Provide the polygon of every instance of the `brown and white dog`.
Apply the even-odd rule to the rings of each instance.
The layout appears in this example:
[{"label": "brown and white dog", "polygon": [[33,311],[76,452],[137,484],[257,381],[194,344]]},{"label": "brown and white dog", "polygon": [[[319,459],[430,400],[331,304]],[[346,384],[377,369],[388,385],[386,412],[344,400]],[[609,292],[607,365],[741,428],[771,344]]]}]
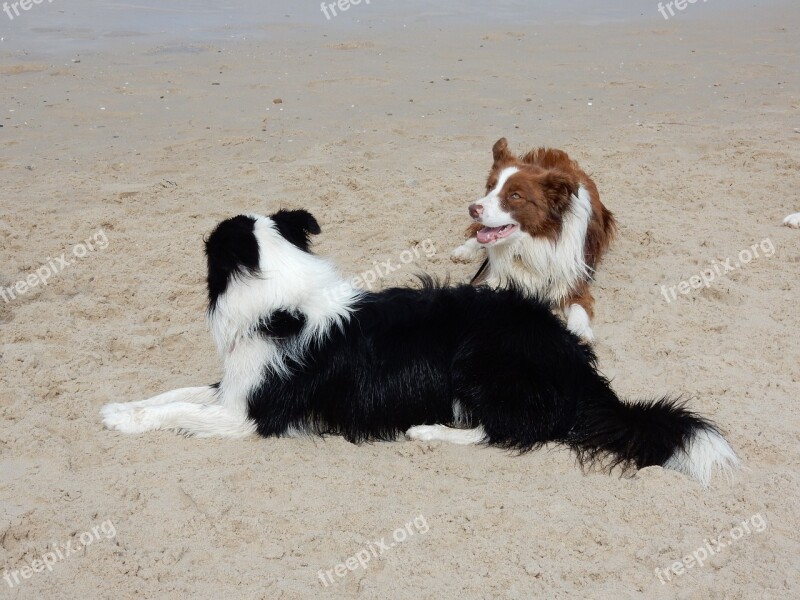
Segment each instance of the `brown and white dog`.
[{"label": "brown and white dog", "polygon": [[601,202],[595,182],[562,150],[539,148],[519,157],[508,150],[507,139],[501,138],[493,147],[494,161],[487,180],[485,196],[469,206],[469,213],[475,222],[467,231],[468,241],[453,251],[452,258],[457,261],[469,261],[476,258],[481,248],[485,248],[488,256],[473,280],[473,284],[487,284],[494,287],[512,284],[548,302],[565,317],[569,329],[589,342],[594,338],[590,322],[594,315],[594,299],[589,289],[595,270],[613,238],[616,226],[614,217]]}]

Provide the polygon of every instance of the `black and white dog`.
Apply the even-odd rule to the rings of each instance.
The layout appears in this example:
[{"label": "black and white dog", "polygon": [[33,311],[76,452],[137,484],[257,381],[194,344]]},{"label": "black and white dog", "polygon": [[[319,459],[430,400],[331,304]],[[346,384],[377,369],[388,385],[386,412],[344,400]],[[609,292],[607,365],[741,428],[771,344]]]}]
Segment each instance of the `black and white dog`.
[{"label": "black and white dog", "polygon": [[220,223],[206,241],[210,327],[225,368],[220,384],[175,390],[144,401],[106,405],[102,411],[106,427],[130,434],[166,428],[186,435],[237,437],[247,436],[343,435],[348,441],[393,440],[405,433],[410,439],[465,444],[486,444],[519,451],[527,451],[552,441],[574,448],[581,462],[639,468],[657,464],[693,476],[706,486],[715,468],[727,470],[739,465],[736,455],[714,425],[666,397],[650,404],[621,402],[597,370],[592,350],[566,329],[548,307],[515,290],[466,286],[444,287],[427,280],[421,289],[395,288],[376,293],[363,292],[346,282],[329,262],[309,252],[309,235],[321,232],[316,221],[307,211],[280,211],[270,217],[251,215],[234,217]]}]

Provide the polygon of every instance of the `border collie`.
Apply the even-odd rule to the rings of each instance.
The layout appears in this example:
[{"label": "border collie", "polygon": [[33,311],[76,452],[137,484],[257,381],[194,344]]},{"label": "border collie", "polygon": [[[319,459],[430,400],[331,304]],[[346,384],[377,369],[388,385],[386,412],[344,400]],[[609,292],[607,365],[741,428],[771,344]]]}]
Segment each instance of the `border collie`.
[{"label": "border collie", "polygon": [[800,228],[800,212],[798,212],[787,216],[783,221],[783,225],[794,228]]},{"label": "border collie", "polygon": [[548,306],[516,290],[469,286],[444,287],[425,278],[421,289],[395,288],[371,294],[351,286],[329,262],[309,252],[309,236],[321,230],[308,211],[280,211],[270,217],[254,215],[238,216],[221,222],[206,241],[210,328],[225,369],[219,384],[175,390],[144,401],[104,406],[104,425],[127,434],[162,429],[198,436],[242,437],[256,433],[262,436],[341,435],[353,443],[396,439],[404,433],[415,440],[488,445],[524,452],[553,441],[574,449],[581,463],[640,468],[656,464],[693,476],[706,486],[715,468],[729,469],[739,464],[736,455],[714,425],[666,397],[653,403],[623,403],[596,369],[593,351],[565,328]]},{"label": "border collie", "polygon": [[453,251],[452,258],[457,261],[469,261],[475,259],[483,246],[489,255],[473,279],[472,284],[485,283],[494,287],[511,284],[545,301],[563,314],[571,331],[589,342],[594,338],[590,323],[594,315],[594,299],[589,289],[595,270],[613,238],[616,226],[614,217],[601,202],[595,182],[562,150],[539,148],[519,157],[509,151],[506,138],[500,138],[493,147],[494,162],[488,176],[485,197],[469,206],[469,213],[475,222],[467,231],[468,241]]}]

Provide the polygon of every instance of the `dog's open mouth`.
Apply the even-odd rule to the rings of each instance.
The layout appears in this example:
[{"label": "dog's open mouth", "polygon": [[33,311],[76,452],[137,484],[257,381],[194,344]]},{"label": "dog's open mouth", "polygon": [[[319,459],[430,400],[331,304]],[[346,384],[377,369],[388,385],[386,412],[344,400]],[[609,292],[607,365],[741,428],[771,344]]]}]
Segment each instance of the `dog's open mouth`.
[{"label": "dog's open mouth", "polygon": [[485,227],[477,232],[477,239],[480,244],[488,244],[505,238],[509,236],[517,230],[519,226],[510,224],[499,227]]}]

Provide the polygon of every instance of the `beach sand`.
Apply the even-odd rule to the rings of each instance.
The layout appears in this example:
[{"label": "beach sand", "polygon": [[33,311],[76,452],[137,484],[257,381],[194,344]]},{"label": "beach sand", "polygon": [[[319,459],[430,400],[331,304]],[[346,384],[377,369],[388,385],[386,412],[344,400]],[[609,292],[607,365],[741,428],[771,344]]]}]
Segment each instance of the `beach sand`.
[{"label": "beach sand", "polygon": [[[0,286],[6,290],[33,275],[34,287],[0,304],[0,576],[17,574],[56,548],[86,546],[12,585],[0,579],[0,597],[19,598],[694,598],[800,598],[799,450],[800,348],[800,233],[779,225],[785,215],[800,210],[799,6],[773,3],[734,9],[696,3],[667,21],[649,4],[627,16],[571,22],[555,14],[548,19],[420,14],[386,17],[376,0],[329,21],[317,13],[299,21],[281,14],[248,23],[246,34],[193,35],[177,41],[127,28],[124,20],[101,35],[89,23],[54,41],[60,10],[77,22],[82,15],[56,0],[5,24],[4,35],[22,21],[47,48],[15,38],[0,46],[0,126]],[[195,440],[164,432],[129,437],[103,429],[98,414],[102,404],[140,399],[174,388],[218,381],[221,367],[205,325],[203,236],[221,219],[239,213],[303,207],[315,213],[323,229],[314,248],[349,276],[372,272],[387,260],[397,267],[373,287],[413,283],[415,271],[465,281],[477,267],[449,261],[469,222],[466,206],[482,192],[494,141],[503,136],[519,151],[539,144],[564,148],[591,174],[620,225],[618,238],[597,275],[595,330],[600,366],[622,396],[634,400],[676,394],[717,422],[746,465],[731,482],[717,476],[708,490],[678,473],[653,467],[629,477],[579,471],[570,452],[554,447],[515,457],[499,450],[400,441],[355,447],[340,439]],[[672,300],[668,289],[730,259],[738,267]],[[665,570],[718,538],[705,563]],[[366,551],[370,558],[350,571],[347,560]],[[35,274],[45,264],[56,271],[45,284]]]}]

